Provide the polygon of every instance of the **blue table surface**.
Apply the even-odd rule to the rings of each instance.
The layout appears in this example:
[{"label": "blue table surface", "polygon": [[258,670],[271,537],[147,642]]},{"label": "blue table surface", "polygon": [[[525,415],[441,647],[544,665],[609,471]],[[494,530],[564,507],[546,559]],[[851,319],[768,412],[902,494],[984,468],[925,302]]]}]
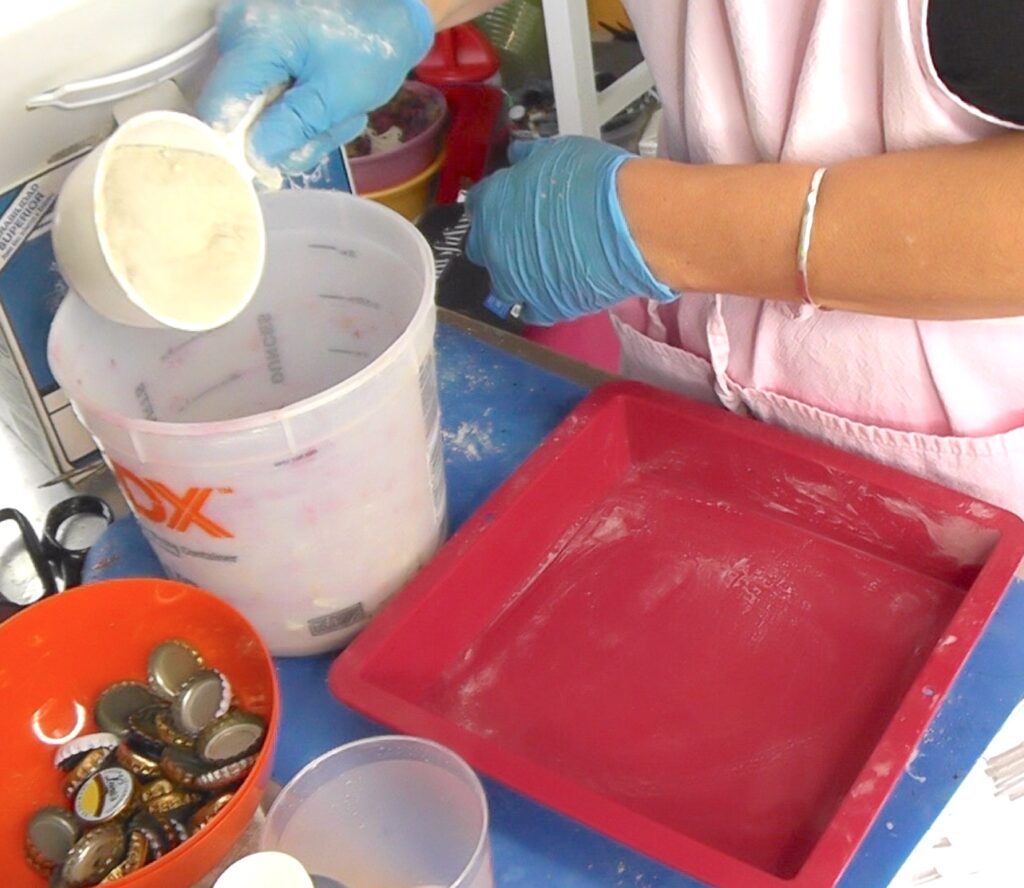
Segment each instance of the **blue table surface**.
[{"label": "blue table surface", "polygon": [[[1016,704],[1024,697],[1024,648],[1018,631],[1024,624],[1024,583],[1016,580],[935,718],[920,748],[840,883],[843,888],[886,886]],[[587,393],[585,388],[444,324],[438,332],[438,366],[451,526],[456,530]],[[493,781],[485,780],[492,816],[491,836],[497,885],[501,887],[554,885],[563,888],[596,888],[600,886],[699,888],[703,883],[669,869]],[[276,660],[282,695],[282,731],[273,777],[282,784],[319,754],[350,741],[390,731],[341,705],[327,690],[326,673],[335,655]],[[118,521],[93,549],[86,570],[86,581],[128,576],[158,576],[164,574],[132,518]]]}]

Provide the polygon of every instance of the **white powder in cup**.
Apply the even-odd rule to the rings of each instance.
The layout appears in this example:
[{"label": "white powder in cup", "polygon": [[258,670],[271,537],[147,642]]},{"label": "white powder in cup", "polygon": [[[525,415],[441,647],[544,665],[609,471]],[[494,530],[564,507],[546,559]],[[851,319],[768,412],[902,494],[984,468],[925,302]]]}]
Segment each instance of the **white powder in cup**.
[{"label": "white powder in cup", "polygon": [[97,222],[112,271],[134,290],[144,309],[163,322],[198,329],[211,327],[233,315],[249,296],[262,271],[261,232],[262,220],[249,183],[229,161],[216,155],[194,150],[151,145],[126,145],[115,148],[106,164],[97,206]]}]

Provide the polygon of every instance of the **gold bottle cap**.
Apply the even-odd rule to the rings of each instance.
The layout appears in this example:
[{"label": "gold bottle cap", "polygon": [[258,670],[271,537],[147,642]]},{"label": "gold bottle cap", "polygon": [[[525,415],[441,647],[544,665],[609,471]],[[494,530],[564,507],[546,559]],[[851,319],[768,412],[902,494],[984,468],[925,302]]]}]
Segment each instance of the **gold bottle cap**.
[{"label": "gold bottle cap", "polygon": [[154,781],[143,787],[140,795],[140,799],[143,804],[159,796],[168,794],[175,791],[175,786],[170,780],[163,778]]},{"label": "gold bottle cap", "polygon": [[30,820],[26,832],[26,856],[33,867],[43,872],[48,872],[62,864],[79,837],[80,832],[77,822],[67,810],[53,805],[37,811]]},{"label": "gold bottle cap", "polygon": [[187,827],[175,817],[168,815],[162,815],[155,818],[159,826],[163,833],[167,838],[169,846],[172,850],[182,844],[190,837]]},{"label": "gold bottle cap", "polygon": [[127,842],[125,834],[121,827],[115,824],[109,824],[85,833],[75,844],[70,851],[61,868],[61,876],[70,888],[81,888],[96,884],[124,859],[127,848]]},{"label": "gold bottle cap", "polygon": [[64,782],[64,792],[69,799],[73,797],[85,781],[109,762],[111,753],[105,749],[94,749],[83,757],[68,774]]},{"label": "gold bottle cap", "polygon": [[249,773],[257,761],[257,756],[250,756],[202,774],[196,779],[196,786],[205,791],[218,791],[232,786],[242,781]]},{"label": "gold bottle cap", "polygon": [[122,862],[115,866],[102,880],[99,884],[105,884],[117,881],[143,868],[149,859],[149,844],[145,836],[139,832],[133,832],[129,834],[126,854]]},{"label": "gold bottle cap", "polygon": [[148,780],[159,776],[161,772],[158,760],[152,759],[137,752],[130,747],[127,742],[122,742],[115,754],[117,763],[130,771],[142,780]]},{"label": "gold bottle cap", "polygon": [[149,850],[149,857],[153,860],[159,859],[172,848],[170,840],[164,831],[160,822],[144,809],[134,815],[129,822],[128,829],[130,833],[138,833],[146,839]]},{"label": "gold bottle cap", "polygon": [[137,711],[129,717],[129,733],[126,741],[133,750],[149,758],[159,759],[165,745],[160,737],[156,722],[159,715],[167,710],[167,704],[160,704]]},{"label": "gold bottle cap", "polygon": [[169,709],[165,709],[156,714],[154,721],[156,729],[161,741],[167,746],[173,746],[190,750],[195,746],[193,738],[180,731],[176,726]]},{"label": "gold bottle cap", "polygon": [[144,802],[144,808],[151,814],[158,818],[171,815],[177,815],[185,809],[193,807],[203,800],[202,794],[176,789],[171,792],[156,796]]},{"label": "gold bottle cap", "polygon": [[203,669],[205,665],[202,657],[197,651],[185,642],[178,640],[171,640],[158,645],[152,652],[148,660],[149,687],[156,695],[165,700],[172,701],[181,691],[185,684],[192,675]]},{"label": "gold bottle cap", "polygon": [[208,766],[200,760],[191,752],[177,747],[169,746],[165,750],[160,763],[163,774],[174,783],[185,788],[194,788],[197,784],[198,778],[208,770]]},{"label": "gold bottle cap", "polygon": [[232,687],[226,676],[216,670],[200,670],[189,678],[170,708],[174,724],[180,733],[193,738],[207,726],[225,715],[230,709],[232,698]]},{"label": "gold bottle cap", "polygon": [[135,776],[127,769],[117,766],[111,766],[96,772],[83,783],[74,797],[73,809],[76,816],[82,823],[91,826],[119,821],[126,818],[132,814],[137,803],[139,794],[139,784]]},{"label": "gold bottle cap", "polygon": [[136,681],[124,681],[113,685],[100,694],[94,708],[94,714],[97,724],[102,730],[117,735],[121,740],[129,735],[129,720],[132,715],[140,710],[161,702],[144,683]]},{"label": "gold bottle cap", "polygon": [[229,792],[216,797],[194,812],[189,823],[193,833],[197,832],[205,827],[218,814],[226,807],[233,797],[233,793]]},{"label": "gold bottle cap", "polygon": [[223,717],[202,731],[196,741],[196,751],[200,758],[213,765],[219,765],[251,755],[261,747],[266,734],[266,722],[257,715],[239,710],[233,710]]}]

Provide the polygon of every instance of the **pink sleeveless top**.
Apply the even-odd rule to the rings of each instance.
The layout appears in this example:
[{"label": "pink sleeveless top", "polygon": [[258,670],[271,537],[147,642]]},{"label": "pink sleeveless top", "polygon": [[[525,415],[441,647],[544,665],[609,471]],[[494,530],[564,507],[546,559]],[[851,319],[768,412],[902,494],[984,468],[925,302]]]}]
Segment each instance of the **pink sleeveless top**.
[{"label": "pink sleeveless top", "polygon": [[[1024,515],[1024,318],[984,321],[910,321],[812,309],[730,295],[688,293],[668,306],[635,299],[616,310],[614,320],[622,343],[623,371],[628,375],[771,422],[953,486]],[[968,105],[943,86],[931,61],[926,24],[928,0],[632,0],[628,5],[646,56],[653,68],[665,110],[659,150],[670,158],[693,163],[806,162],[829,165],[855,156],[984,138],[1011,126]]]}]

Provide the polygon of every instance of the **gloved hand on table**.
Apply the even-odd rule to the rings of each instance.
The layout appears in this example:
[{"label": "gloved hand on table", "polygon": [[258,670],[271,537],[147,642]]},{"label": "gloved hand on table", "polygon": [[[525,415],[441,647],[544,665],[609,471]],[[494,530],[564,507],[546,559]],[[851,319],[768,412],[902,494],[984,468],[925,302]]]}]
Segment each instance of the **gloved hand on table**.
[{"label": "gloved hand on table", "polygon": [[638,249],[620,205],[616,182],[619,169],[636,156],[600,141],[581,137],[565,137],[513,144],[510,154],[513,166],[494,174],[471,190],[466,202],[472,220],[466,256],[489,269],[494,296],[510,305],[521,304],[525,322],[545,325],[600,311],[638,294],[665,302],[678,296],[655,278]]},{"label": "gloved hand on table", "polygon": [[200,99],[197,111],[210,124],[231,130],[253,101],[276,86],[288,86],[288,90],[261,115],[250,131],[250,152],[258,162],[290,172],[301,172],[314,166],[326,153],[358,135],[365,127],[368,112],[384,104],[397,92],[408,73],[426,54],[434,41],[434,23],[422,0],[230,0],[219,15],[218,32],[221,57]]}]

